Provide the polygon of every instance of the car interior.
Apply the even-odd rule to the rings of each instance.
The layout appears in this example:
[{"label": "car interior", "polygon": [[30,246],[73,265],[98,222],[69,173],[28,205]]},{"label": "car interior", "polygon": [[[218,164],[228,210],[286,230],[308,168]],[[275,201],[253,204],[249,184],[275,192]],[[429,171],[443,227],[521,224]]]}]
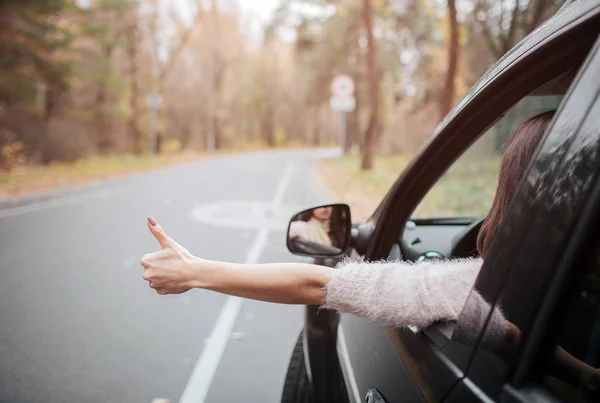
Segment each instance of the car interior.
[{"label": "car interior", "polygon": [[[415,217],[408,221],[399,237],[398,242],[394,244],[390,253],[390,259],[402,259],[412,261],[419,261],[427,259],[457,258],[474,257],[478,256],[476,245],[477,236],[485,217],[486,210],[477,215],[425,218]],[[543,109],[519,111],[517,120],[521,121],[545,110],[556,108],[569,88],[576,74],[578,69],[571,69],[535,89],[509,110],[500,115],[492,127],[496,126],[521,104],[533,99],[545,101],[550,100]],[[487,195],[489,206],[494,195]],[[489,131],[481,135],[479,141],[487,135]],[[495,187],[495,178],[494,183],[489,185]],[[461,162],[462,157],[456,162]],[[443,177],[437,180],[442,181]]]}]

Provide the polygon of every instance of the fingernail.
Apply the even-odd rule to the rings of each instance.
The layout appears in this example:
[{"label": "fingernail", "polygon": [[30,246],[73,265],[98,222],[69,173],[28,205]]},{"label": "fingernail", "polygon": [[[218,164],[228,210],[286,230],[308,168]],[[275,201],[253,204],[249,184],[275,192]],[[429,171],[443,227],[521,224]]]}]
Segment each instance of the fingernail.
[{"label": "fingernail", "polygon": [[155,226],[157,223],[153,217],[152,216],[148,216],[148,220],[151,226]]}]

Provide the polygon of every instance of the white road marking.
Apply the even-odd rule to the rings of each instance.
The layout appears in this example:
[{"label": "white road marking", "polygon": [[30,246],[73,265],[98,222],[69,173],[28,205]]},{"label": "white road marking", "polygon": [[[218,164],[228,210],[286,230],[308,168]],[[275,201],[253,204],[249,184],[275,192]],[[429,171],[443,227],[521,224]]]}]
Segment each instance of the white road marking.
[{"label": "white road marking", "polygon": [[114,193],[113,191],[103,190],[79,195],[68,196],[37,202],[35,202],[21,206],[14,207],[0,210],[0,219],[34,212],[47,209],[55,208],[100,198],[106,197]]},{"label": "white road marking", "polygon": [[233,329],[234,324],[242,305],[242,299],[238,297],[228,297],[220,312],[216,323],[210,335],[196,364],[180,399],[180,403],[203,403],[221,358]]},{"label": "white road marking", "polygon": [[286,167],[282,176],[279,182],[275,196],[273,200],[273,209],[275,209],[281,205],[286,190],[289,184],[294,167],[292,163],[289,163]]},{"label": "white road marking", "polygon": [[[180,399],[179,403],[203,403],[206,397],[219,363],[232,333],[233,327],[241,309],[243,298],[228,296],[221,310],[209,337],[205,342],[205,346],[194,368]],[[250,264],[258,262],[262,253],[268,244],[269,227],[260,229],[258,233],[246,255],[245,263]],[[292,176],[294,164],[288,163],[280,180],[272,203],[273,209],[277,208],[281,203]]]}]

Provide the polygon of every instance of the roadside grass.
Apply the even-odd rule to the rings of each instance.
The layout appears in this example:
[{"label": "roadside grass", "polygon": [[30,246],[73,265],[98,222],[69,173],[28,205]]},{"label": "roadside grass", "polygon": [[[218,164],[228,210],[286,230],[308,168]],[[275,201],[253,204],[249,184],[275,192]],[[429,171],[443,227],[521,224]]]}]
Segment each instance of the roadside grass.
[{"label": "roadside grass", "polygon": [[77,161],[71,164],[67,163],[53,163],[49,165],[30,165],[18,167],[8,172],[0,171],[0,198],[19,195],[37,191],[54,189],[98,180],[102,180],[132,173],[139,172],[175,164],[209,157],[209,154],[197,153],[174,153],[156,156],[142,156],[128,155],[93,157]]},{"label": "roadside grass", "polygon": [[[478,216],[487,214],[494,196],[500,157],[488,158],[462,158],[450,168],[428,193],[411,216],[415,218],[465,216]],[[373,170],[366,172],[360,171],[360,160],[358,156],[346,156],[336,159],[321,160],[318,168],[322,181],[341,201],[350,205],[354,222],[359,222],[368,219],[411,159],[411,155],[390,155],[376,157]]]},{"label": "roadside grass", "polygon": [[363,221],[369,218],[410,160],[410,156],[404,155],[376,156],[373,171],[360,171],[360,158],[356,156],[345,156],[340,158],[323,160],[319,162],[318,170],[324,185],[336,195],[340,201],[350,205],[353,221],[358,222]]}]

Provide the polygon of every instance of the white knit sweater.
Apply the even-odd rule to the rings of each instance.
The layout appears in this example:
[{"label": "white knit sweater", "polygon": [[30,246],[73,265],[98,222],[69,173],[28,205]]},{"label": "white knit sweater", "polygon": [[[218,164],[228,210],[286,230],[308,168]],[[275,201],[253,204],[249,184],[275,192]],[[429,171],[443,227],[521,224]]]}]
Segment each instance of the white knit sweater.
[{"label": "white knit sweater", "polygon": [[[455,336],[462,341],[471,343],[475,341],[490,312],[490,306],[476,290],[469,296],[483,262],[481,259],[459,259],[457,260],[431,260],[418,263],[402,262],[385,262],[375,263],[355,262],[347,260],[340,264],[326,286],[322,307],[354,314],[379,321],[388,326],[397,327],[415,326],[419,328],[424,328],[434,323],[455,320],[461,315]],[[495,308],[485,339],[486,344],[497,345],[504,339],[507,331],[507,323],[500,310]]]}]

